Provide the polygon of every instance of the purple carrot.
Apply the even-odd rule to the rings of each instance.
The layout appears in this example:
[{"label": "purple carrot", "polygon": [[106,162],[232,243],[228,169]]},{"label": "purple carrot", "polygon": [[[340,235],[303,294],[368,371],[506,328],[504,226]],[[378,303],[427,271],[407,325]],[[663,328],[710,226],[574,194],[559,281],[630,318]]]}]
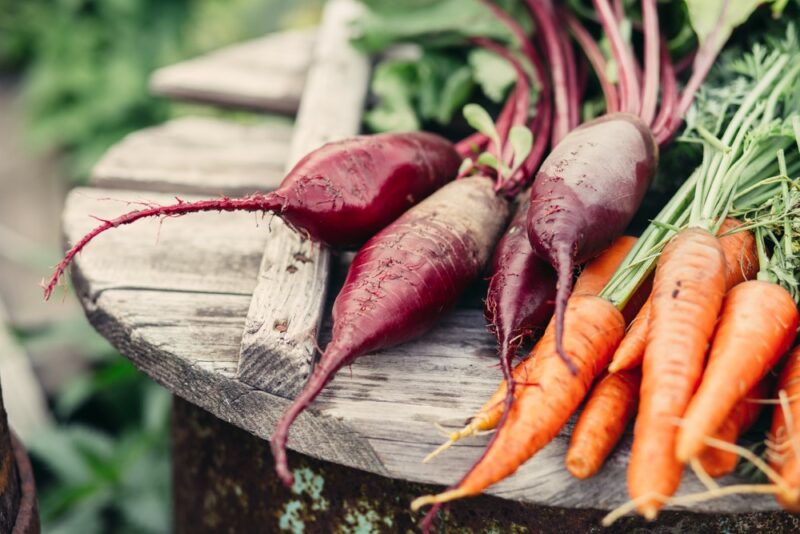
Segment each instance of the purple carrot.
[{"label": "purple carrot", "polygon": [[258,193],[240,198],[223,198],[193,202],[179,201],[174,205],[152,207],[128,213],[103,223],[85,236],[68,251],[45,287],[45,298],[49,298],[61,275],[72,260],[93,238],[109,229],[128,224],[147,217],[172,217],[201,211],[246,211],[275,213],[289,225],[313,239],[334,247],[347,248],[359,245],[395,219],[411,206],[423,199],[455,177],[461,160],[452,143],[437,135],[416,132],[409,133],[360,136],[326,144],[301,159],[288,174],[278,189],[269,193]]},{"label": "purple carrot", "polygon": [[285,484],[291,485],[293,477],[288,467],[285,449],[290,426],[299,414],[305,410],[340,368],[351,363],[361,355],[413,339],[431,328],[446,309],[452,307],[463,290],[480,275],[508,218],[508,201],[495,194],[493,181],[483,176],[475,176],[450,183],[407,212],[368,241],[356,254],[342,288],[334,303],[332,337],[304,389],[284,414],[270,441],[278,475]]},{"label": "purple carrot", "polygon": [[528,234],[533,250],[555,267],[558,274],[556,305],[556,340],[561,356],[570,366],[575,367],[563,351],[561,341],[563,334],[563,316],[572,286],[572,279],[575,266],[595,256],[608,247],[626,228],[639,206],[654,174],[658,158],[658,147],[651,131],[637,116],[624,113],[614,113],[589,122],[570,132],[549,155],[542,164],[533,185],[527,224]]},{"label": "purple carrot", "polygon": [[514,381],[512,375],[512,365],[513,359],[522,342],[540,328],[544,327],[552,314],[555,297],[556,276],[551,266],[533,252],[526,231],[529,202],[527,193],[522,195],[512,222],[495,250],[492,263],[492,273],[485,303],[485,315],[491,330],[498,340],[500,362],[504,378],[508,385],[505,414],[509,412],[510,405],[513,400]]}]

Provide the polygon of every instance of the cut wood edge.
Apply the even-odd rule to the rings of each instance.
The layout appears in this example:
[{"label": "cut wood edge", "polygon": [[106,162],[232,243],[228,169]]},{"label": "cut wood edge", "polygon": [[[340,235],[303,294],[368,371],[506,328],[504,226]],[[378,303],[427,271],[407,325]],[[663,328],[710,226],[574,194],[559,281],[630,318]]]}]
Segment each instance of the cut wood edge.
[{"label": "cut wood edge", "polygon": [[[263,258],[256,287],[248,313],[240,352],[238,377],[241,381],[259,389],[281,396],[292,397],[300,391],[310,373],[316,349],[316,338],[323,315],[330,265],[330,253],[326,248],[303,239],[276,218],[272,234]],[[353,48],[350,42],[351,23],[362,13],[362,6],[353,0],[331,0],[326,5],[297,119],[287,165],[288,170],[306,154],[327,142],[358,134],[368,84],[369,60]]]},{"label": "cut wood edge", "polygon": [[297,113],[316,35],[313,29],[280,32],[242,43],[235,44],[202,56],[155,70],[150,79],[150,89],[154,94],[175,99],[227,107],[233,107],[287,114]]},{"label": "cut wood edge", "polygon": [[[154,345],[117,319],[125,316],[124,311],[115,309],[117,297],[125,291],[119,290],[108,290],[94,299],[87,297],[87,288],[76,283],[76,290],[90,322],[118,350],[132,360],[141,371],[173,393],[223,419],[267,441],[290,400],[259,390],[218,373],[201,368],[189,360],[174,354],[162,346]],[[386,476],[390,475],[370,444],[345,423],[333,417],[322,415],[312,408],[299,417],[290,436],[289,444],[292,449],[308,455]],[[192,387],[175,388],[175,384],[186,384]]]}]

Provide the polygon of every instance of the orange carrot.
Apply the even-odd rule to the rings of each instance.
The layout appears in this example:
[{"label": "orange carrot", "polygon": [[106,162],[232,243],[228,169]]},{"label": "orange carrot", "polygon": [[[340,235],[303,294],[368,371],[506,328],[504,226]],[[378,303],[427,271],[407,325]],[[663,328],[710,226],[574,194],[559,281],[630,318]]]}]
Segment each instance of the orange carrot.
[{"label": "orange carrot", "polygon": [[[718,232],[726,263],[726,288],[728,289],[746,280],[754,278],[758,270],[758,261],[757,250],[754,235],[749,231],[740,231],[732,233],[727,233],[742,226],[738,220],[731,218],[726,218]],[[613,356],[609,369],[611,373],[632,368],[641,365],[646,343],[647,329],[650,312],[650,299],[642,306],[636,317],[631,323],[625,337]]]},{"label": "orange carrot", "polygon": [[725,293],[725,259],[719,240],[708,231],[698,228],[688,228],[678,233],[665,247],[658,261],[654,278],[647,343],[644,357],[640,404],[634,431],[634,439],[628,472],[628,489],[640,512],[649,520],[655,517],[665,497],[671,496],[679,485],[683,468],[675,457],[675,442],[677,434],[677,420],[683,416],[701,376],[706,352]]},{"label": "orange carrot", "polygon": [[622,236],[615,240],[611,246],[594,259],[586,264],[577,278],[573,288],[573,294],[580,294],[597,295],[608,282],[636,242],[637,238],[630,236]]},{"label": "orange carrot", "polygon": [[712,343],[707,366],[700,385],[685,414],[684,423],[678,433],[676,452],[678,460],[685,463],[700,454],[705,447],[703,438],[718,429],[739,401],[774,367],[790,347],[796,335],[798,324],[798,311],[792,296],[780,285],[768,281],[752,280],[738,285],[729,291],[725,298],[717,329]]},{"label": "orange carrot", "polygon": [[[732,444],[755,423],[763,408],[762,404],[750,401],[764,399],[769,393],[769,380],[762,380],[748,392],[745,398],[739,402],[712,436],[715,439]],[[738,463],[739,457],[736,453],[718,448],[709,446],[697,457],[705,471],[714,478],[722,477],[732,472]]]},{"label": "orange carrot", "polygon": [[513,473],[528,459],[556,436],[584,398],[596,376],[605,368],[614,349],[624,333],[624,318],[613,304],[597,296],[575,295],[567,304],[565,329],[571,334],[564,339],[564,348],[578,369],[574,376],[560,358],[556,348],[555,329],[551,323],[541,340],[529,379],[530,385],[519,384],[520,394],[513,405],[505,423],[494,436],[483,455],[455,487],[439,495],[422,497],[412,503],[413,510],[428,504],[439,503],[477,494]]},{"label": "orange carrot", "polygon": [[800,513],[800,346],[797,346],[790,354],[779,378],[777,391],[784,392],[789,404],[787,413],[780,404],[774,409],[771,431],[771,435],[777,447],[777,453],[770,462],[787,484],[790,489],[778,495],[777,500],[787,510],[794,513]]},{"label": "orange carrot", "polygon": [[[622,236],[600,255],[585,266],[576,280],[573,291],[573,295],[596,295],[606,285],[625,257],[637,241],[636,237]],[[480,432],[495,429],[502,416],[507,389],[507,381],[503,380],[497,390],[461,430],[451,433],[447,442],[423,460],[428,461],[457,441]],[[526,359],[516,366],[513,372],[514,380],[519,384],[526,384],[533,365],[533,358],[538,346],[538,342]],[[514,392],[516,399],[519,390]]]},{"label": "orange carrot", "polygon": [[621,437],[637,406],[641,376],[639,368],[628,371],[606,375],[600,379],[594,387],[572,433],[570,445],[566,455],[566,466],[570,473],[577,478],[582,479],[588,478],[597,473]]}]

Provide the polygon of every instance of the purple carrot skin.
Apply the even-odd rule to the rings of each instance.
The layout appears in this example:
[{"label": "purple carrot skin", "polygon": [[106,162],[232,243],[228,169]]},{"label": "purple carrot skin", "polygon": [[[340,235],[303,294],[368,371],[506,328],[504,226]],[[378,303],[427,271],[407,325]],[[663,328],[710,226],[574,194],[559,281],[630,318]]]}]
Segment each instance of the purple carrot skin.
[{"label": "purple carrot skin", "polygon": [[626,228],[639,206],[657,166],[658,148],[650,128],[634,115],[623,113],[612,113],[584,124],[571,132],[553,149],[540,168],[533,185],[527,224],[528,237],[534,251],[554,266],[558,274],[557,294],[555,303],[556,321],[556,341],[559,353],[568,364],[572,365],[562,348],[564,310],[571,291],[573,273],[575,266],[595,256],[608,247]]},{"label": "purple carrot skin", "polygon": [[505,383],[512,385],[506,396],[506,414],[514,397],[514,382],[512,378],[512,361],[523,340],[531,335],[539,328],[544,327],[552,314],[556,279],[553,268],[534,253],[527,238],[526,229],[529,190],[519,199],[517,209],[512,222],[495,249],[492,264],[492,271],[485,303],[485,314],[487,322],[498,341],[499,357]]},{"label": "purple carrot skin", "polygon": [[407,212],[368,241],[355,256],[342,289],[334,302],[332,338],[304,389],[285,413],[272,436],[271,445],[278,475],[285,484],[292,485],[292,475],[288,468],[285,450],[289,428],[298,415],[305,410],[340,368],[351,363],[361,355],[407,341],[430,329],[445,310],[453,305],[462,291],[479,276],[486,264],[508,218],[508,201],[494,193],[493,181],[485,177],[477,176],[452,182]]},{"label": "purple carrot skin", "polygon": [[411,206],[429,195],[455,177],[461,160],[453,144],[441,137],[429,133],[415,132],[359,136],[326,144],[302,158],[287,175],[278,189],[266,194],[258,193],[240,198],[223,198],[193,202],[180,201],[170,206],[158,206],[128,213],[102,224],[84,237],[68,251],[45,288],[45,297],[49,298],[59,279],[70,262],[93,238],[104,231],[149,217],[170,217],[205,211],[239,211],[272,212],[279,216],[289,225],[313,239],[334,247],[347,248],[360,245],[399,216]]}]

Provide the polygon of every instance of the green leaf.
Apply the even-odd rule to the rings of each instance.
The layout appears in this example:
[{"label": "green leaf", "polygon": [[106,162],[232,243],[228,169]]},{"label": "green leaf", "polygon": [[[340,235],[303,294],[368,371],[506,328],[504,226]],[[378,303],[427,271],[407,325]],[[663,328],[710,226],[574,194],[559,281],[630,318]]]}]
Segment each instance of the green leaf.
[{"label": "green leaf", "polygon": [[527,127],[518,125],[510,128],[508,140],[512,147],[514,152],[513,162],[515,167],[519,167],[529,155],[531,151],[533,143],[533,134]]},{"label": "green leaf", "polygon": [[463,115],[465,119],[471,127],[487,136],[499,147],[500,143],[499,135],[496,129],[492,118],[484,108],[476,104],[467,104],[463,109]]},{"label": "green leaf", "polygon": [[478,164],[483,165],[490,167],[499,172],[500,170],[500,165],[496,157],[492,154],[488,152],[483,152],[478,156],[477,160],[476,160]]},{"label": "green leaf", "polygon": [[506,60],[494,53],[482,48],[477,48],[469,52],[468,62],[472,70],[473,77],[485,95],[494,102],[499,103],[503,101],[509,88],[516,81],[516,74],[513,67]]},{"label": "green leaf", "polygon": [[416,66],[413,62],[405,61],[391,61],[382,63],[376,68],[372,83],[372,91],[379,98],[379,103],[365,115],[365,120],[369,127],[375,131],[383,132],[392,131],[417,131],[420,127],[411,97],[415,93],[417,86],[417,73]]},{"label": "green leaf", "polygon": [[736,27],[745,22],[756,8],[763,3],[763,0],[685,0],[688,9],[690,21],[694,29],[701,47],[714,52],[720,50]]},{"label": "green leaf", "polygon": [[450,122],[455,112],[467,102],[472,93],[475,86],[469,67],[463,66],[448,77],[441,92],[436,120],[441,124],[445,125]]}]

